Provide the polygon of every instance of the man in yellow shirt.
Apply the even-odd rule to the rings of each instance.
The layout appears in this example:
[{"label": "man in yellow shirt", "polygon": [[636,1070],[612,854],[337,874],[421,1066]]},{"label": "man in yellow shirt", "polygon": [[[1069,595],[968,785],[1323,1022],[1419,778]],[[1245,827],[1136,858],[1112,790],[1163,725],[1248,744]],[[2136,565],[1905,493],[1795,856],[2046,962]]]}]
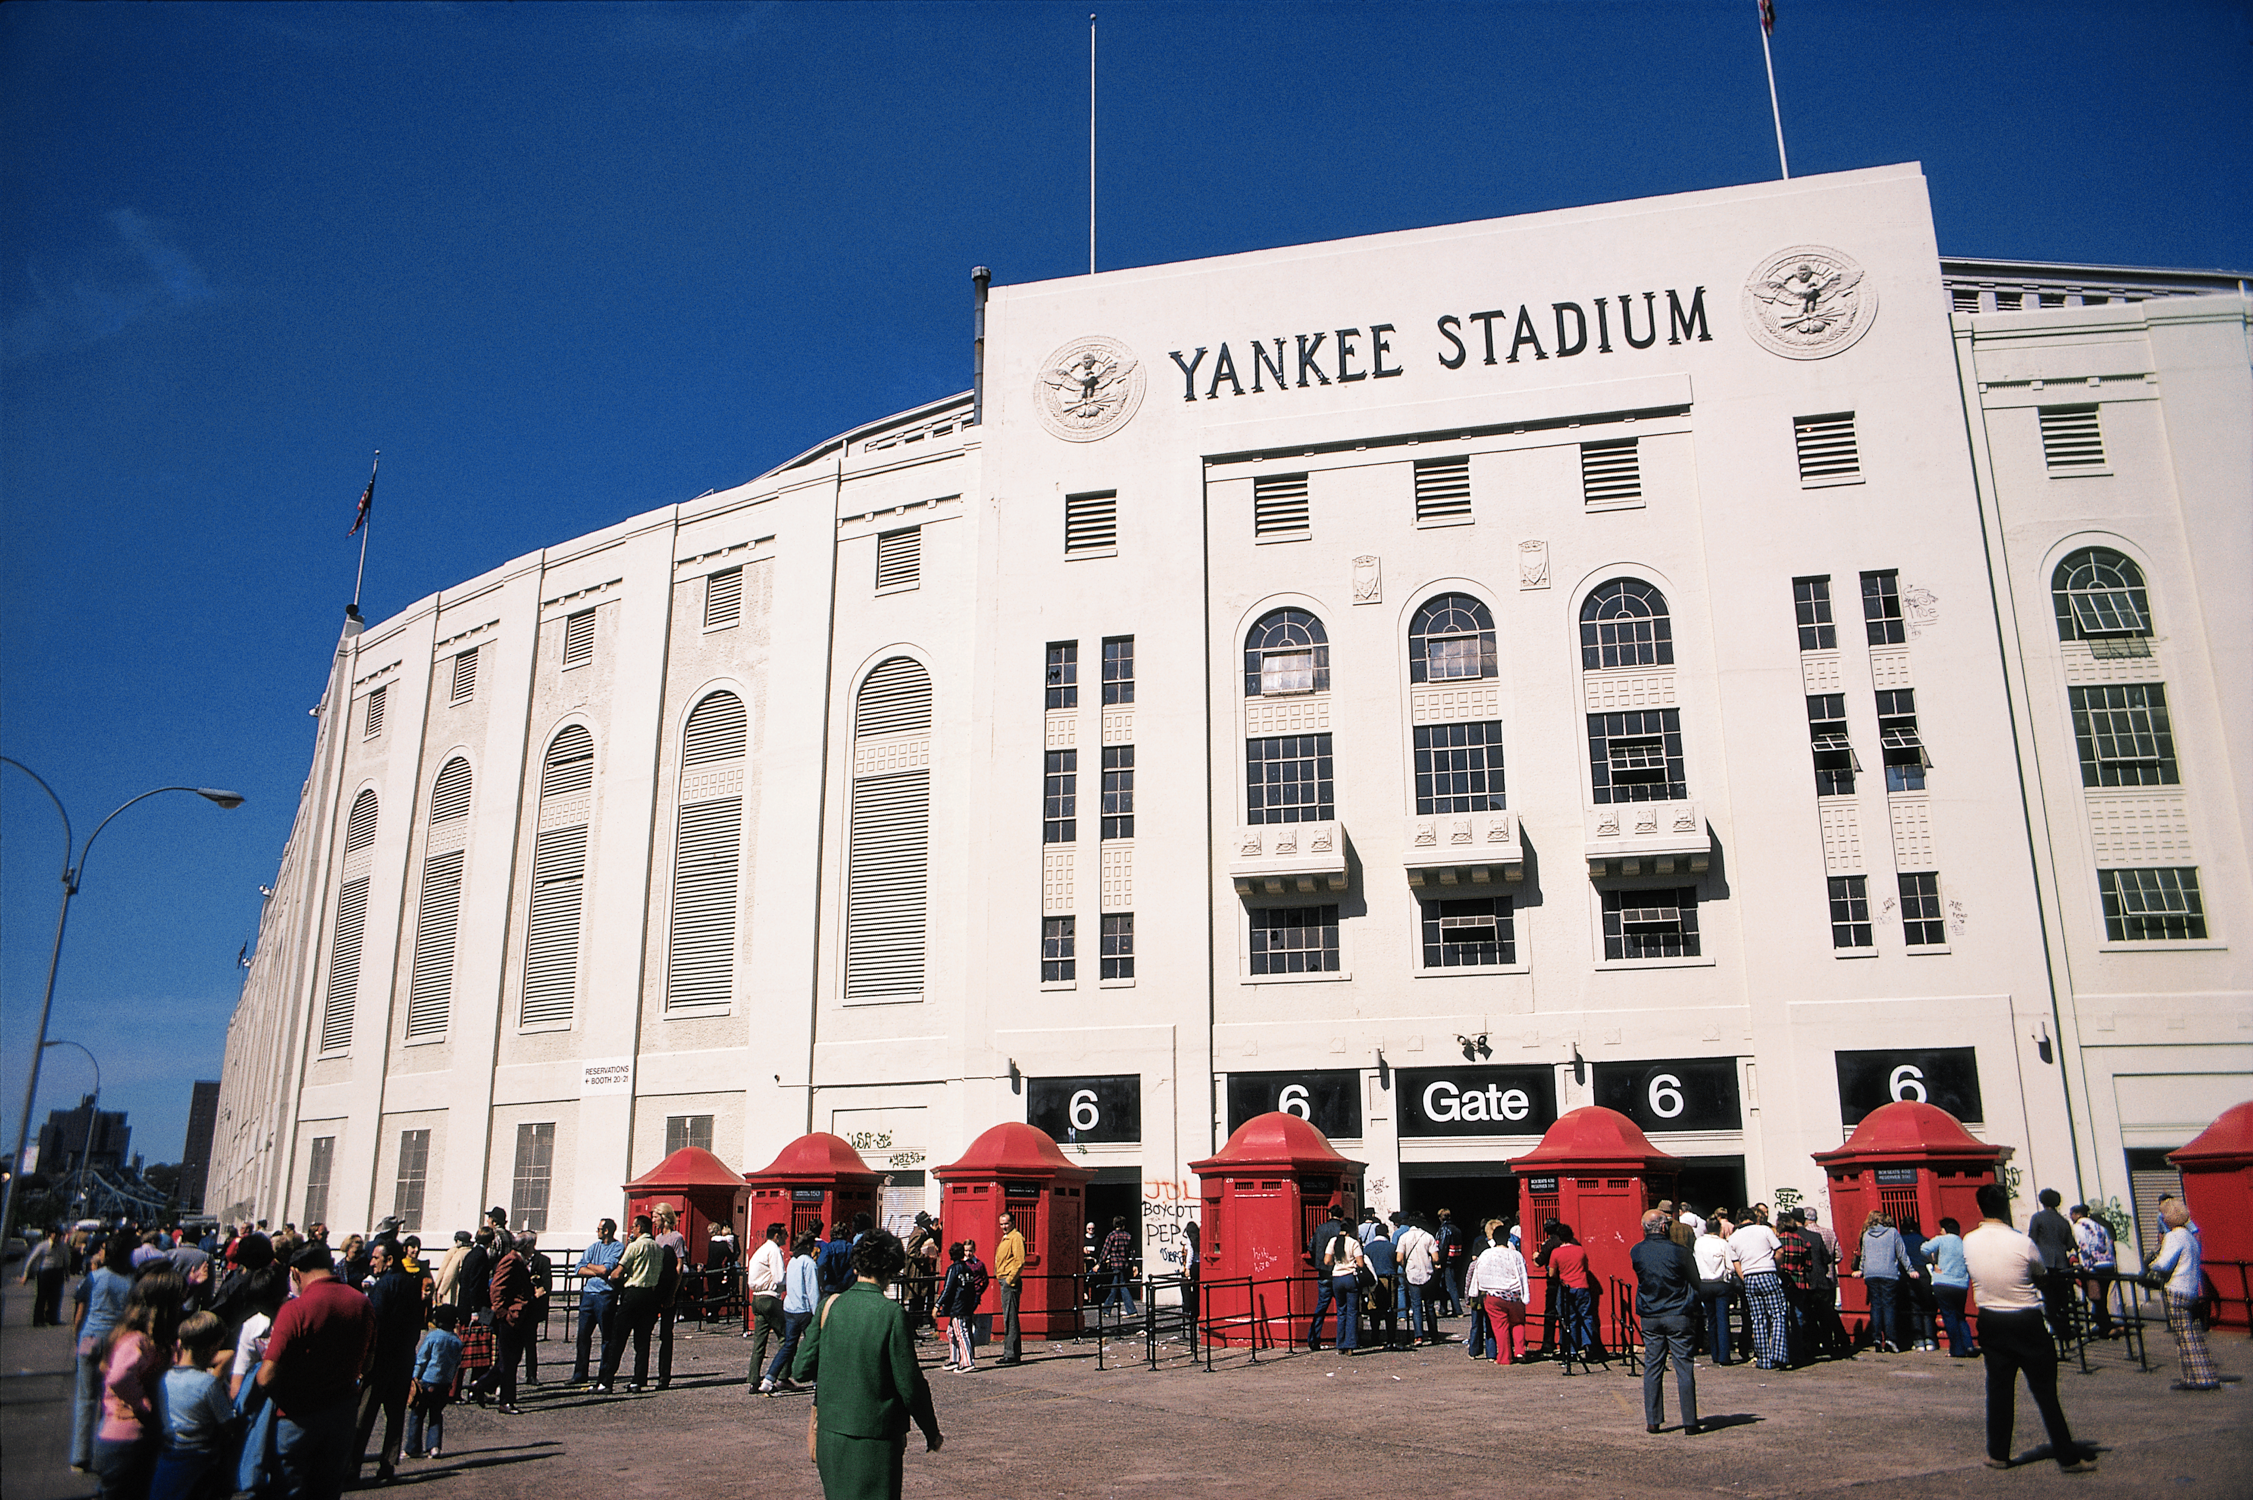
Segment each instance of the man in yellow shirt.
[{"label": "man in yellow shirt", "polygon": [[641,1391],[647,1384],[650,1337],[659,1313],[659,1290],[663,1267],[663,1254],[653,1237],[653,1222],[647,1214],[634,1216],[631,1239],[611,1280],[621,1288],[620,1305],[610,1336],[606,1337],[599,1375],[594,1391],[609,1394],[629,1336],[635,1349],[635,1373],[629,1391]]},{"label": "man in yellow shirt", "polygon": [[998,1237],[994,1258],[994,1270],[999,1286],[1004,1325],[1004,1346],[998,1365],[1011,1366],[1022,1363],[1021,1347],[1022,1337],[1019,1311],[1022,1275],[1027,1261],[1026,1245],[1010,1214],[1004,1212],[997,1221]]}]

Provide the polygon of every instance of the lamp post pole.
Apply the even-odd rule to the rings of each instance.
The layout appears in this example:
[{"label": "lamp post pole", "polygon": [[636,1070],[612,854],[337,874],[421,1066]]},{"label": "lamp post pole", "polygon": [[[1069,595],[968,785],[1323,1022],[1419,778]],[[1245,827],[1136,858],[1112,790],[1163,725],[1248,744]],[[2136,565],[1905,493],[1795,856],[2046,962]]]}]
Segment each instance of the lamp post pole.
[{"label": "lamp post pole", "polygon": [[[26,765],[9,757],[0,756],[0,763],[11,765],[31,778],[50,799],[62,819],[66,838],[65,859],[59,876],[63,891],[38,1026],[14,1151],[7,1164],[9,1169],[4,1193],[0,1193],[0,1239],[4,1239],[10,1225],[44,1053],[56,977],[71,901],[79,890],[86,860],[95,841],[114,818],[136,803],[167,792],[191,792],[227,810],[240,806],[245,799],[239,793],[217,789],[182,786],[158,787],[122,803],[98,825],[82,847],[76,844],[66,809],[51,787]],[[0,1305],[4,1305],[4,1292],[0,1292]]]},{"label": "lamp post pole", "polygon": [[101,1086],[101,1072],[98,1060],[83,1044],[67,1039],[51,1039],[41,1042],[42,1053],[45,1049],[61,1046],[74,1047],[86,1056],[94,1072],[94,1089],[90,1100],[87,1125],[83,1135],[82,1148],[79,1159],[79,1198],[91,1199],[86,1186],[86,1174],[90,1169],[92,1144],[98,1124]]}]

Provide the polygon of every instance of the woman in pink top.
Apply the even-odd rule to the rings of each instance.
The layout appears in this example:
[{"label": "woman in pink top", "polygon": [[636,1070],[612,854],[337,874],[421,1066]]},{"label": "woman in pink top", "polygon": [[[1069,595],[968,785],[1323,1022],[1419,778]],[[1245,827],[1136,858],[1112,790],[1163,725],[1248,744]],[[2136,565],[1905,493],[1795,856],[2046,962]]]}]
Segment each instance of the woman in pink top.
[{"label": "woman in pink top", "polygon": [[1557,1224],[1553,1232],[1562,1240],[1548,1254],[1548,1269],[1558,1277],[1563,1303],[1561,1333],[1564,1347],[1586,1359],[1598,1350],[1598,1339],[1593,1284],[1590,1277],[1585,1249],[1579,1244],[1569,1225]]},{"label": "woman in pink top", "polygon": [[147,1492],[162,1434],[155,1408],[156,1390],[170,1364],[185,1284],[175,1272],[151,1271],[135,1282],[120,1318],[105,1339],[100,1356],[102,1372],[102,1418],[95,1432],[94,1463],[103,1500],[140,1500]]}]

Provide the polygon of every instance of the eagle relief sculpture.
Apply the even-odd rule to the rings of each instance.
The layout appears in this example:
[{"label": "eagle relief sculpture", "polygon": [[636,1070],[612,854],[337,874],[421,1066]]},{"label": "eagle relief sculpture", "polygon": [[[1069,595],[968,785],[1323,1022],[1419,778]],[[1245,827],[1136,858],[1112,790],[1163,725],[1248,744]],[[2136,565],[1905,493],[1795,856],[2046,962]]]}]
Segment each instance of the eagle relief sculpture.
[{"label": "eagle relief sculpture", "polygon": [[1126,423],[1141,405],[1145,383],[1144,369],[1122,342],[1093,334],[1075,340],[1054,351],[1043,364],[1036,379],[1036,398],[1041,421],[1050,433],[1067,441],[1084,442],[1100,439]]},{"label": "eagle relief sculpture", "polygon": [[1843,253],[1825,246],[1801,245],[1777,253],[1753,271],[1745,286],[1742,305],[1746,324],[1756,341],[1772,352],[1794,359],[1822,358],[1843,351],[1861,337],[1875,317],[1877,298],[1875,288],[1866,284],[1864,268]]}]

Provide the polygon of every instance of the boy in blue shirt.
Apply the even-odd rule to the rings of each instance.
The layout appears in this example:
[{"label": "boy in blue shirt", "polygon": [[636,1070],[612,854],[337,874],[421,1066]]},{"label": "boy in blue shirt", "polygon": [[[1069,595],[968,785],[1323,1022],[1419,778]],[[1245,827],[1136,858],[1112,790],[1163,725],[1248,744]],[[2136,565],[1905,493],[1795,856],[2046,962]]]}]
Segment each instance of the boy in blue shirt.
[{"label": "boy in blue shirt", "polygon": [[[460,1310],[450,1305],[437,1307],[432,1316],[434,1326],[424,1332],[415,1353],[409,1411],[405,1437],[405,1457],[439,1459],[442,1455],[443,1412],[451,1402],[454,1379],[463,1354],[463,1342],[453,1330],[460,1324]],[[427,1452],[424,1447],[426,1430],[428,1441]]]},{"label": "boy in blue shirt", "polygon": [[194,1313],[181,1324],[174,1366],[164,1376],[156,1391],[161,1447],[149,1488],[150,1500],[190,1500],[217,1461],[234,1429],[234,1403],[219,1373],[232,1358],[220,1318],[208,1311]]}]

